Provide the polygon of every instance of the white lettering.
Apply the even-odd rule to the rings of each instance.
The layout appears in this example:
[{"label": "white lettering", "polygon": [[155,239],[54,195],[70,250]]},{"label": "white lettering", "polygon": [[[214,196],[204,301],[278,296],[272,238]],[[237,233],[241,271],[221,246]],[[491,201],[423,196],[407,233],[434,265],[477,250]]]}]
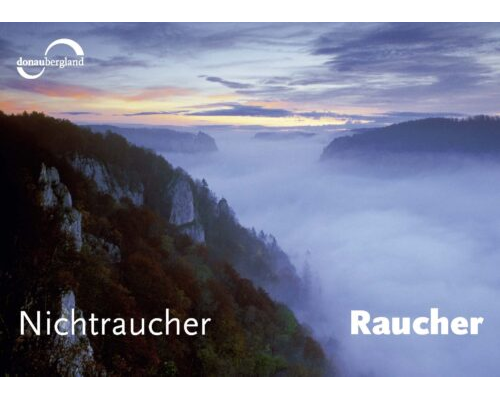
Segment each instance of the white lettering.
[{"label": "white lettering", "polygon": [[364,310],[351,310],[351,334],[356,335],[360,334],[367,335],[407,335],[411,334],[422,335],[448,335],[450,331],[456,335],[477,335],[479,332],[479,326],[484,323],[484,317],[475,317],[467,318],[460,316],[450,319],[439,315],[439,308],[431,308],[430,313],[430,317],[426,316],[417,317],[413,319],[409,317],[394,317],[390,318],[382,316],[371,317],[370,313]]}]

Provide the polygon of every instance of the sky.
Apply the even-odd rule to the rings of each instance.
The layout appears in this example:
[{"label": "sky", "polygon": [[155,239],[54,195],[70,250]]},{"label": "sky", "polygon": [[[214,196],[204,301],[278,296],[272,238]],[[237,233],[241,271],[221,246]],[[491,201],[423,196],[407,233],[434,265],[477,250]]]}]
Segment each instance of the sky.
[{"label": "sky", "polygon": [[[459,116],[479,114],[500,114],[500,24],[496,23],[272,23],[0,23],[0,109],[9,113],[35,110],[81,123],[105,123],[195,126],[320,127],[340,129],[383,124],[429,116]],[[79,43],[85,52],[85,67],[48,70],[37,80],[26,80],[18,75],[15,62],[19,58],[42,57],[49,43],[60,38],[70,38]],[[50,56],[56,58],[72,54],[60,44],[51,50]]]}]

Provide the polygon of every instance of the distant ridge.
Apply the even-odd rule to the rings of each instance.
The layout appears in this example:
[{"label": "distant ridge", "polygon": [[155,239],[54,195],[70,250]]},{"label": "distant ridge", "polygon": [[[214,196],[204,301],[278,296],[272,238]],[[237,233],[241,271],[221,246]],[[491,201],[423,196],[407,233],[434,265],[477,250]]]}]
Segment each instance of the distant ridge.
[{"label": "distant ridge", "polygon": [[379,128],[364,129],[360,131],[353,131],[352,135],[336,138],[326,146],[321,156],[321,160],[329,160],[339,157],[360,157],[410,153],[418,155],[423,153],[458,154],[474,156],[500,156],[500,117],[477,116],[464,119],[430,118],[405,122]]},{"label": "distant ridge", "polygon": [[104,133],[107,131],[111,131],[125,137],[129,141],[134,144],[161,152],[192,153],[201,153],[214,152],[218,150],[215,140],[210,136],[200,131],[196,134],[186,132],[182,132],[166,128],[155,128],[143,127],[139,128],[121,127],[110,125],[84,125],[94,132],[99,133]]}]

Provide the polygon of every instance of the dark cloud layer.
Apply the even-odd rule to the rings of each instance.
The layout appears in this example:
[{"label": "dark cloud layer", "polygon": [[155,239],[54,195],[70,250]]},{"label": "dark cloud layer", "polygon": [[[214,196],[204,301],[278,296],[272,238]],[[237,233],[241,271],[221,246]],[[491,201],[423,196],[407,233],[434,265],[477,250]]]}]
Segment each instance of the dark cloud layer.
[{"label": "dark cloud layer", "polygon": [[92,115],[100,115],[100,113],[83,111],[65,111],[67,112],[62,112],[59,114],[64,115],[73,116]]},{"label": "dark cloud layer", "polygon": [[212,82],[219,83],[227,87],[234,89],[247,89],[252,87],[252,85],[243,83],[226,80],[219,77],[201,75],[200,77],[205,78],[206,81]]},{"label": "dark cloud layer", "polygon": [[492,80],[497,80],[498,65],[490,62],[487,57],[498,53],[499,40],[498,35],[500,26],[496,24],[459,24],[396,23],[392,24],[359,25],[353,24],[346,27],[341,31],[336,30],[330,33],[322,35],[313,43],[311,54],[325,58],[324,66],[329,70],[315,76],[305,76],[293,84],[305,86],[312,84],[350,84],[347,88],[328,89],[323,92],[324,96],[340,96],[346,98],[357,94],[363,97],[362,101],[369,100],[382,103],[414,100],[420,102],[427,99],[439,97],[443,99],[451,95],[461,94],[468,98],[478,93],[488,97],[491,90]]},{"label": "dark cloud layer", "polygon": [[188,115],[203,116],[242,116],[265,117],[272,117],[276,118],[283,117],[293,116],[292,112],[284,109],[272,108],[266,108],[259,106],[249,106],[236,104],[229,107],[220,109],[204,111],[193,112]]},{"label": "dark cloud layer", "polygon": [[175,111],[146,111],[142,112],[132,113],[126,113],[120,115],[127,117],[140,116],[160,115],[176,115],[180,113],[181,112]]}]

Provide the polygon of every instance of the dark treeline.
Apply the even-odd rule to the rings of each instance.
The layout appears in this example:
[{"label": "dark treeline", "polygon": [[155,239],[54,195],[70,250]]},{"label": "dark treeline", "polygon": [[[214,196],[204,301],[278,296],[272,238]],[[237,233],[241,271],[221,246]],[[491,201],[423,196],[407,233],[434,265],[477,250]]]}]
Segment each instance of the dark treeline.
[{"label": "dark treeline", "polygon": [[500,117],[477,116],[463,119],[431,118],[400,123],[385,127],[361,130],[351,135],[334,139],[324,150],[322,160],[332,159],[339,155],[349,154],[360,155],[369,155],[375,153],[451,153],[466,154],[474,156],[500,156]]}]

